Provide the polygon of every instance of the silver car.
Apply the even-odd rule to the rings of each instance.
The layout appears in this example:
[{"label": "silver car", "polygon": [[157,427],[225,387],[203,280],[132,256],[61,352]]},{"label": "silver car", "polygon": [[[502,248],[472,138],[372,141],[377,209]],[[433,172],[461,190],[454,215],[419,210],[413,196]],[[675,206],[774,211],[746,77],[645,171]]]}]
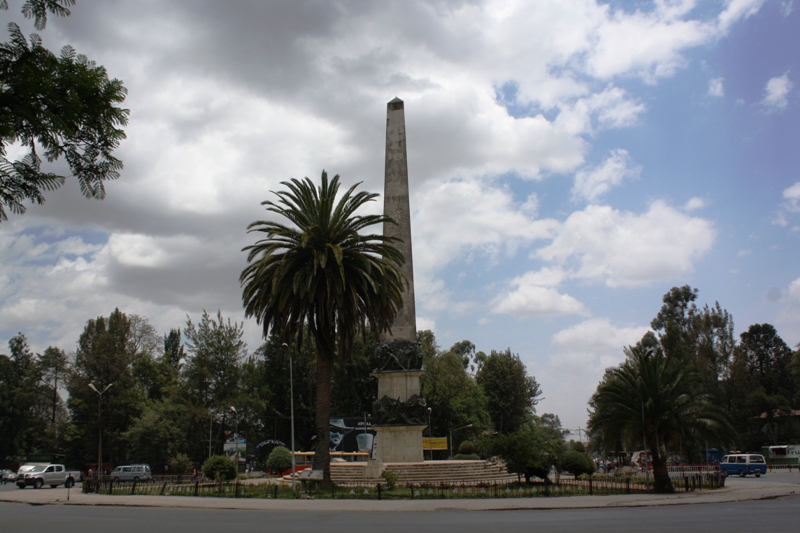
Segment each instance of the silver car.
[{"label": "silver car", "polygon": [[150,466],[146,464],[134,464],[134,465],[117,466],[111,473],[112,480],[116,482],[123,481],[132,481],[136,482],[143,481],[147,481],[151,479],[152,475]]}]

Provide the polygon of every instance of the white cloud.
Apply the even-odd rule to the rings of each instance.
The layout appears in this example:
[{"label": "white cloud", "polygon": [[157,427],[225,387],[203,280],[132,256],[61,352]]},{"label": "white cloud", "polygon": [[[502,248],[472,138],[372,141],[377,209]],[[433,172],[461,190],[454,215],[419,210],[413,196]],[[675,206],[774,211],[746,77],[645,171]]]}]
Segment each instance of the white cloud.
[{"label": "white cloud", "polygon": [[554,287],[558,286],[565,277],[564,272],[559,268],[545,268],[539,271],[530,272],[515,278],[509,282],[510,289],[496,298],[492,304],[492,312],[496,314],[508,314],[517,316],[558,315],[588,315],[589,311],[581,302],[569,295],[559,293]]},{"label": "white cloud", "polygon": [[623,149],[611,150],[610,156],[600,165],[594,168],[579,171],[576,175],[572,193],[573,198],[582,198],[592,202],[612,188],[621,184],[624,179],[631,177],[636,177],[640,174],[641,168],[630,165],[630,157],[628,151]]},{"label": "white cloud", "polygon": [[580,426],[585,428],[587,403],[594,392],[606,368],[617,365],[624,360],[623,348],[637,343],[649,328],[642,326],[615,326],[609,318],[600,317],[589,319],[555,333],[551,339],[552,352],[545,364],[534,369],[537,378],[542,384],[550,383],[560,386],[544,387],[544,399],[537,408],[539,412],[557,412],[567,428],[573,429]]},{"label": "white cloud", "polygon": [[782,194],[785,200],[787,200],[789,209],[793,211],[800,211],[800,181],[791,186],[784,190]]},{"label": "white cloud", "polygon": [[748,18],[758,12],[766,0],[727,0],[726,8],[718,15],[719,26],[722,31],[727,31],[730,27],[734,23]]},{"label": "white cloud", "polygon": [[765,89],[765,96],[761,103],[771,111],[780,111],[786,108],[788,104],[788,95],[793,87],[792,83],[787,72],[781,76],[772,78],[767,83]]},{"label": "white cloud", "polygon": [[644,286],[661,281],[668,281],[691,273],[694,269],[693,261],[711,248],[717,234],[711,222],[702,218],[690,217],[660,201],[652,203],[647,212],[641,215],[616,210],[608,206],[591,205],[582,211],[574,212],[556,231],[556,236],[551,244],[536,251],[534,257],[564,266],[570,273],[571,277],[593,281],[600,281],[611,287],[627,287]]},{"label": "white cloud", "polygon": [[[784,200],[777,213],[773,221],[776,224],[783,227],[788,227],[795,213],[800,213],[800,182],[796,182],[796,183],[784,190],[782,194]],[[794,230],[798,230],[798,226],[794,225],[792,229]]]},{"label": "white cloud", "polygon": [[724,79],[720,77],[712,79],[709,83],[708,95],[714,97],[723,97],[725,93],[724,88]]},{"label": "white cloud", "polygon": [[782,0],[780,4],[780,8],[782,16],[785,19],[792,13],[793,9],[793,0]]},{"label": "white cloud", "polygon": [[703,198],[697,197],[692,197],[686,204],[683,208],[687,211],[692,211],[704,208],[706,206],[706,202]]},{"label": "white cloud", "polygon": [[552,341],[555,351],[550,363],[554,366],[568,366],[572,370],[584,368],[588,365],[594,366],[596,370],[602,370],[610,366],[617,364],[624,359],[623,348],[633,345],[641,339],[648,329],[644,326],[615,327],[608,318],[593,318],[553,334]]},{"label": "white cloud", "polygon": [[800,276],[791,282],[786,291],[787,296],[778,314],[777,320],[779,328],[780,327],[789,333],[784,338],[792,347],[800,343]]},{"label": "white cloud", "polygon": [[462,179],[427,185],[413,197],[412,231],[415,245],[414,252],[414,266],[424,272],[432,272],[453,261],[470,261],[469,254],[479,254],[493,259],[503,254],[512,255],[521,246],[536,240],[550,237],[552,229],[557,225],[556,221],[537,219],[531,211],[537,202],[531,199],[521,205],[516,203],[511,192],[474,179]]}]

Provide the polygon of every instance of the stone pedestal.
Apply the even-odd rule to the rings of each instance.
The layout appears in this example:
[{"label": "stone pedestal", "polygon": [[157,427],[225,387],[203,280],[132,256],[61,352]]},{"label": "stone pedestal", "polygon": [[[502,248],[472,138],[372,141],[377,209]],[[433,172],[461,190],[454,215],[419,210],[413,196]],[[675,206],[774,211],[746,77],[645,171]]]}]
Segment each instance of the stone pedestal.
[{"label": "stone pedestal", "polygon": [[422,441],[422,431],[426,426],[372,426],[377,433],[377,460],[383,463],[412,462],[422,462],[424,459]]},{"label": "stone pedestal", "polygon": [[382,398],[386,396],[393,399],[400,399],[404,401],[414,395],[420,395],[420,383],[419,378],[423,375],[423,371],[403,371],[381,372],[371,374],[378,379],[378,399]]}]

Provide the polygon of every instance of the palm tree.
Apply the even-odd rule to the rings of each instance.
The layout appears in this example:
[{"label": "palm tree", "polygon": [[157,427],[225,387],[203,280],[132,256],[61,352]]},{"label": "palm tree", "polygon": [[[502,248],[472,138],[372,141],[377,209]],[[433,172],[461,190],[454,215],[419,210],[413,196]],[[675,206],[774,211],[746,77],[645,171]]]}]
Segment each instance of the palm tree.
[{"label": "palm tree", "polygon": [[405,259],[393,244],[397,239],[381,235],[360,233],[375,224],[394,222],[384,215],[355,215],[358,209],[379,195],[372,193],[354,192],[359,183],[349,189],[336,201],[339,188],[339,175],[329,181],[324,170],[318,189],[309,179],[281,182],[288,190],[273,192],[279,200],[262,202],[268,210],[288,220],[291,226],[272,221],[256,221],[249,225],[248,231],[265,234],[259,241],[243,250],[248,252],[248,264],[240,276],[246,317],[255,316],[266,337],[271,331],[280,339],[301,344],[304,328],[308,328],[317,347],[316,384],[316,444],[313,470],[323,471],[323,480],[330,481],[329,441],[332,367],[334,359],[346,355],[356,333],[370,331],[377,334],[389,329],[402,303],[402,295],[406,281],[399,269]]},{"label": "palm tree", "polygon": [[698,374],[682,365],[678,360],[665,356],[662,347],[650,348],[638,347],[626,349],[627,359],[619,367],[609,368],[590,401],[590,415],[588,429],[593,439],[607,451],[619,445],[627,447],[640,446],[648,448],[652,456],[654,480],[654,489],[658,492],[673,492],[667,466],[667,447],[698,447],[709,441],[723,443],[729,439],[733,431],[724,411],[714,403],[714,396],[703,388]]}]

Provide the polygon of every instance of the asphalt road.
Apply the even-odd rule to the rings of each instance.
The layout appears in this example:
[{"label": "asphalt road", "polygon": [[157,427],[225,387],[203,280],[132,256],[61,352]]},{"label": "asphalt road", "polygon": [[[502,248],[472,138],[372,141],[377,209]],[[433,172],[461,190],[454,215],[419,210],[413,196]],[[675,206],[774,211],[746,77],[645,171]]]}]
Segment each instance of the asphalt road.
[{"label": "asphalt road", "polygon": [[453,512],[377,513],[308,513],[268,511],[198,510],[154,508],[86,507],[56,505],[40,506],[0,503],[0,523],[4,532],[49,532],[88,526],[94,531],[113,531],[117,533],[160,531],[196,533],[230,530],[331,533],[363,531],[431,533],[457,532],[462,533],[497,531],[505,533],[520,532],[636,532],[645,533],[678,532],[683,533],[721,531],[728,533],[797,533],[800,529],[800,496],[782,499],[725,504],[605,509]]}]

